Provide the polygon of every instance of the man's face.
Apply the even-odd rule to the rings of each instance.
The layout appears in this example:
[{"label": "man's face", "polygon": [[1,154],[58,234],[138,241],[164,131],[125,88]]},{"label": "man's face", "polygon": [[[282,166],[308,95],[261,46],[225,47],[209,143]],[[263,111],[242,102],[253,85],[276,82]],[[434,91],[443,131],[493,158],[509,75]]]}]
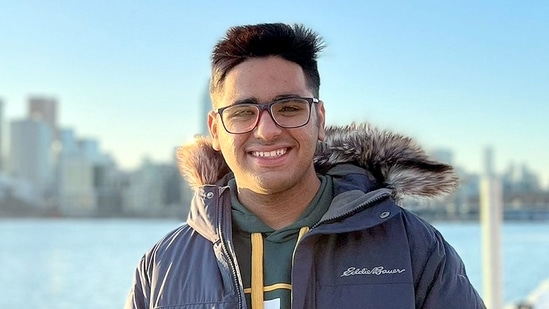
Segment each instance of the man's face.
[{"label": "man's face", "polygon": [[[262,112],[257,126],[253,131],[243,134],[231,134],[226,132],[219,116],[213,112],[209,114],[208,122],[214,149],[221,151],[227,163],[233,172],[239,190],[246,189],[259,194],[269,194],[280,193],[292,187],[310,184],[311,177],[316,177],[312,160],[314,155],[317,141],[324,139],[324,109],[323,102],[313,104],[309,123],[303,127],[288,129],[277,126],[266,110]],[[223,88],[216,96],[217,108],[233,105],[237,102],[249,101],[261,104],[270,102],[281,97],[293,96],[298,97],[314,97],[307,85],[303,71],[299,65],[278,57],[251,58],[233,68],[226,76]]]}]

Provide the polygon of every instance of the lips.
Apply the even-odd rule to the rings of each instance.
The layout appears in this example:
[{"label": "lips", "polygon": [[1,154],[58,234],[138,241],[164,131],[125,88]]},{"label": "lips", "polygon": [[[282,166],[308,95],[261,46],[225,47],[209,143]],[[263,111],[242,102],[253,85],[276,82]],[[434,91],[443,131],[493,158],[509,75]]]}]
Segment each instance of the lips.
[{"label": "lips", "polygon": [[251,155],[255,157],[268,158],[274,158],[279,157],[287,153],[287,148],[280,148],[282,149],[278,149],[270,151],[253,151],[252,150]]}]

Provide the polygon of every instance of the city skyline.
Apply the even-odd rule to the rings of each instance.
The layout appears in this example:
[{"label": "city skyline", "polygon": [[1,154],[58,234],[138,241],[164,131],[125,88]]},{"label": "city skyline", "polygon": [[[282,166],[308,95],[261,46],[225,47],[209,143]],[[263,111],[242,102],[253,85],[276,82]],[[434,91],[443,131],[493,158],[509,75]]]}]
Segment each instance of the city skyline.
[{"label": "city skyline", "polygon": [[[179,173],[175,160],[160,162],[146,160],[136,169],[121,169],[108,151],[104,152],[99,149],[100,139],[79,136],[73,128],[57,126],[58,102],[53,98],[31,97],[28,102],[27,117],[10,121],[9,155],[6,166],[0,169],[0,216],[81,216],[88,217],[101,216],[149,216],[158,217],[184,214],[191,197],[191,190]],[[480,184],[483,178],[497,176],[502,186],[505,214],[508,220],[519,219],[523,220],[547,218],[547,207],[549,200],[549,190],[540,185],[538,174],[527,166],[509,166],[504,173],[497,173],[494,169],[495,152],[491,147],[483,150],[483,170],[481,174],[471,173],[455,163],[453,150],[439,148],[427,151],[434,160],[453,165],[462,183],[456,192],[443,199],[429,202],[407,201],[407,207],[432,218],[438,218],[470,220],[478,217]],[[202,104],[211,104],[206,97]]]},{"label": "city skyline", "polygon": [[157,4],[99,1],[92,4],[59,2],[48,6],[33,1],[0,4],[0,60],[0,97],[4,103],[4,122],[24,117],[28,99],[33,95],[56,98],[60,109],[58,120],[60,127],[74,127],[78,136],[93,137],[101,141],[101,149],[112,154],[122,168],[136,168],[146,155],[156,161],[170,161],[174,149],[202,130],[205,118],[199,117],[207,88],[210,49],[230,25],[276,21],[303,23],[319,32],[326,40],[326,51],[318,58],[322,80],[321,97],[326,103],[328,124],[344,125],[350,123],[367,121],[378,127],[410,136],[427,150],[442,148],[454,151],[454,163],[470,172],[481,173],[484,147],[491,146],[495,152],[494,167],[499,174],[512,162],[526,164],[537,173],[545,187],[549,182],[549,162],[546,158],[549,127],[544,119],[549,110],[549,96],[545,88],[549,81],[549,52],[547,36],[549,4],[534,1],[528,4],[512,4],[464,2],[458,4],[421,2],[332,4],[317,2],[302,2],[218,4],[214,10],[207,4],[183,4],[172,0]]},{"label": "city skyline", "polygon": [[[93,161],[112,161],[123,170],[134,171],[152,163],[150,157],[146,156],[135,166],[129,167],[120,165],[109,149],[100,149],[101,140],[91,136],[84,137],[77,135],[77,128],[71,127],[57,126],[55,119],[58,112],[57,108],[59,104],[55,99],[48,97],[31,96],[28,101],[27,114],[23,117],[15,119],[0,119],[0,126],[3,120],[9,123],[12,130],[8,130],[9,135],[14,135],[13,128],[17,129],[22,125],[35,127],[43,126],[41,130],[48,128],[53,140],[58,136],[57,143],[52,144],[52,147],[57,147],[61,154],[69,154],[77,152],[86,153],[85,157],[89,158]],[[482,149],[481,159],[483,163],[480,171],[471,171],[455,163],[456,152],[449,148],[436,147],[429,149],[424,149],[431,158],[454,166],[460,173],[464,172],[470,175],[501,176],[514,174],[517,178],[535,176],[539,178],[540,174],[526,162],[521,163],[511,162],[506,166],[504,170],[498,171],[493,167],[497,154],[490,145]],[[11,153],[17,153],[15,160],[20,161],[19,165],[27,169],[36,170],[37,168],[24,163],[25,157],[42,151],[19,151],[13,152],[11,140],[7,138],[9,144],[4,149],[7,154],[4,158],[6,164],[14,163]],[[175,156],[164,160],[156,160],[155,164],[171,164],[175,162]],[[204,106],[211,104],[208,97],[204,96],[202,102]],[[543,183],[543,179],[537,178],[543,190],[548,186]],[[203,126],[202,131],[199,130],[192,134],[203,134],[207,127]],[[35,147],[38,142],[31,142],[29,147]],[[0,115],[3,110],[0,103]]]}]

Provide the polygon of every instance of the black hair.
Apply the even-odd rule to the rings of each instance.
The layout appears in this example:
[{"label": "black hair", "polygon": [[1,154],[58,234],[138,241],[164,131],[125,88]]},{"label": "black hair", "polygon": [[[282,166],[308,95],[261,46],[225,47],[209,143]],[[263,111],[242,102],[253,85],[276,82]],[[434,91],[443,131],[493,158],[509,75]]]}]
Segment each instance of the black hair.
[{"label": "black hair", "polygon": [[324,42],[315,32],[299,24],[290,25],[281,23],[264,23],[262,24],[237,26],[229,28],[225,37],[215,45],[212,55],[211,64],[212,68],[210,86],[210,95],[222,88],[225,78],[229,71],[239,64],[250,58],[274,56],[278,56],[286,60],[298,64],[304,72],[308,86],[315,97],[319,97],[320,77],[317,66],[317,55],[324,47]]}]

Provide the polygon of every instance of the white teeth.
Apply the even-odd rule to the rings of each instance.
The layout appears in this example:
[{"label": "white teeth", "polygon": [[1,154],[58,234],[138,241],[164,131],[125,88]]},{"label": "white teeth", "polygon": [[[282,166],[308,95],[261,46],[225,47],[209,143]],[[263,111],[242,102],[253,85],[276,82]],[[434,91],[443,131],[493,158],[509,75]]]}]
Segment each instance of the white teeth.
[{"label": "white teeth", "polygon": [[286,153],[286,149],[280,149],[276,150],[268,152],[264,152],[256,151],[252,152],[252,155],[258,157],[277,157],[285,154]]}]

